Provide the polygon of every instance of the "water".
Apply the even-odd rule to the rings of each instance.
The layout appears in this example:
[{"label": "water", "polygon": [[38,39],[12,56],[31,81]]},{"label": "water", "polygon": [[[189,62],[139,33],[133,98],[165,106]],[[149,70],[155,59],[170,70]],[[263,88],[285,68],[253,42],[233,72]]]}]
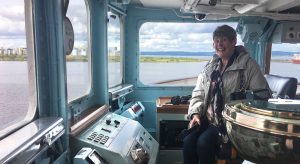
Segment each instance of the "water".
[{"label": "water", "polygon": [[27,62],[20,62],[14,61],[16,62],[6,61],[0,61],[0,130],[9,125],[13,124],[18,121],[23,119],[28,111],[23,109],[28,109],[28,97],[29,97],[27,69]]},{"label": "water", "polygon": [[[146,83],[147,84],[152,84],[156,82],[160,82],[165,80],[178,79],[192,77],[197,77],[198,75],[202,70],[205,65],[206,65],[207,61],[203,61],[205,62],[176,63],[141,63],[140,66],[141,69],[140,74],[140,79],[141,81]],[[287,62],[284,62],[272,61],[270,65],[270,74],[278,75],[282,76],[293,77],[297,78],[299,83],[300,83],[300,64],[295,64]],[[285,57],[274,57],[274,59],[279,60],[288,60],[287,56],[283,56]],[[205,56],[201,57],[197,57],[197,58],[207,60],[211,58],[210,56]]]},{"label": "water", "polygon": [[274,74],[283,76],[294,77],[298,79],[298,82],[300,82],[300,64],[287,63],[275,62],[271,62],[270,69],[270,74]]},{"label": "water", "polygon": [[[27,64],[26,62],[13,61],[0,61],[0,130],[7,126],[24,118],[26,114],[28,106],[28,96],[29,98],[28,89]],[[164,81],[164,80],[177,79],[191,77],[197,77],[207,62],[182,63],[140,63],[140,78],[142,82],[152,83]],[[75,97],[86,91],[86,88],[89,80],[86,72],[88,71],[87,62],[67,62],[68,74],[68,85],[69,89],[68,93],[70,97]],[[275,62],[271,62],[270,74],[295,77],[300,81],[300,64],[287,63]]]},{"label": "water", "polygon": [[151,84],[168,80],[180,79],[184,78],[197,77],[204,67],[206,65],[207,61],[203,61],[205,62],[191,62],[187,63],[183,62],[179,63],[140,63],[140,69],[141,67],[140,74],[140,81],[146,84]]}]

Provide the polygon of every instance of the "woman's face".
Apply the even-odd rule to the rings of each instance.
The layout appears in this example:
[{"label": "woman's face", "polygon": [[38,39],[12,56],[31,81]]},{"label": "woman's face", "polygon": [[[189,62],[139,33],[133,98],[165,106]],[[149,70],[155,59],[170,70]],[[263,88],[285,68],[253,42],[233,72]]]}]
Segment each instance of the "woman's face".
[{"label": "woman's face", "polygon": [[225,37],[215,37],[213,40],[213,46],[216,51],[216,54],[221,58],[230,58],[234,51],[235,46],[236,44],[236,40],[230,40],[229,38]]}]

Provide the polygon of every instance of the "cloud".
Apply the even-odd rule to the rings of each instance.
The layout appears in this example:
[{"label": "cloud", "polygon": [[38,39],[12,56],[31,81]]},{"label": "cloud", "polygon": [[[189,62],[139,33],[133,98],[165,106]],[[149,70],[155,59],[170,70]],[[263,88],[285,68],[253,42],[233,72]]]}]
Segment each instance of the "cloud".
[{"label": "cloud", "polygon": [[22,2],[20,5],[20,1],[11,0],[9,1],[1,2],[0,13],[0,47],[14,48],[20,46],[25,47],[26,43],[25,38],[25,24],[24,9],[24,5]]},{"label": "cloud", "polygon": [[24,6],[19,4],[20,5],[10,6],[5,6],[0,7],[0,36],[22,35],[25,36],[25,23],[24,18],[25,20],[24,13]]},{"label": "cloud", "polygon": [[274,44],[273,42],[272,47],[272,51],[286,51],[299,53],[300,51],[300,45],[299,43],[295,44],[284,43],[280,44]]},{"label": "cloud", "polygon": [[88,15],[87,13],[88,9],[86,6],[84,1],[70,1],[69,4],[67,12],[67,16],[70,20],[72,24],[74,32],[75,38],[75,42],[80,42],[80,40],[84,40],[87,41],[88,29]]},{"label": "cloud", "polygon": [[[166,32],[170,31],[170,29],[172,29],[172,33],[212,33],[216,27],[225,24],[223,23],[188,23],[184,22],[180,23],[172,23],[164,22],[166,23],[152,22],[147,22],[142,25],[140,32],[141,35],[148,34],[154,34]],[[236,27],[237,23],[226,23],[229,25]]]},{"label": "cloud", "polygon": [[[216,27],[225,24],[223,23],[170,23],[149,22],[142,25],[140,29],[140,50],[143,51],[206,51],[208,52],[213,51],[212,42],[212,32]],[[12,48],[21,46],[25,47],[26,43],[25,38],[24,4],[25,2],[18,0],[8,0],[4,1],[1,1],[0,14],[0,47]],[[88,23],[87,8],[85,5],[84,1],[70,1],[70,2],[67,14],[73,25],[75,36],[75,46],[87,46],[88,33]],[[109,46],[118,47],[119,49],[120,32],[118,19],[111,19],[108,25]],[[300,52],[300,44],[273,44],[272,50],[277,51],[282,51],[283,49],[295,52]],[[225,23],[234,27],[236,27],[238,23]],[[238,44],[242,44],[241,40],[238,36]]]},{"label": "cloud", "polygon": [[153,22],[149,23],[146,23],[141,26],[140,31],[140,47],[141,51],[200,51],[204,51],[209,52],[213,51],[212,42],[212,33],[215,28],[222,24],[210,23],[206,24],[200,23],[160,23]]},{"label": "cloud", "polygon": [[22,47],[26,47],[26,43],[25,38],[0,38],[0,48],[13,48]]},{"label": "cloud", "polygon": [[[142,25],[140,29],[140,50],[143,51],[194,51],[194,52],[198,51],[202,51],[209,52],[214,51],[212,45],[212,34],[214,30],[218,26],[225,24],[223,23],[165,23],[153,22],[149,22]],[[235,28],[237,25],[237,23],[225,23]],[[241,38],[238,38],[238,44],[242,44]]]},{"label": "cloud", "polygon": [[[26,45],[25,26],[24,1],[16,0],[10,0],[6,1],[1,1],[0,14],[0,47],[13,48],[18,47],[22,44],[22,47]],[[71,21],[73,26],[75,38],[75,45],[87,45],[87,41],[88,35],[87,30],[87,20],[88,22],[87,12],[84,1],[70,1],[68,10],[67,14]]]}]

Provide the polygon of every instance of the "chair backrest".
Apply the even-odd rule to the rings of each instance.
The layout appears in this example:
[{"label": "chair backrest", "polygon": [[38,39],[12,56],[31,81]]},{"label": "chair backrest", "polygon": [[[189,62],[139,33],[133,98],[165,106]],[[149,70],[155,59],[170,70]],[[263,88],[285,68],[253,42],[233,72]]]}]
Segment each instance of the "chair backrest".
[{"label": "chair backrest", "polygon": [[275,98],[290,99],[294,99],[296,94],[297,86],[297,79],[292,77],[285,77],[276,75],[266,74],[264,75],[267,81],[272,92],[272,97]]}]

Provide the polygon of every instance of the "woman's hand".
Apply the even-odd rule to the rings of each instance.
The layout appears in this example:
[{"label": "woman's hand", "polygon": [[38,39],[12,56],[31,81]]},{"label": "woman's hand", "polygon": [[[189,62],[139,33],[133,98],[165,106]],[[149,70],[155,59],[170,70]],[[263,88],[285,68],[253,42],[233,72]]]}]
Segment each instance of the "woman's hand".
[{"label": "woman's hand", "polygon": [[195,125],[197,124],[200,125],[201,124],[200,120],[200,116],[197,114],[193,114],[192,117],[191,121],[189,122],[188,129],[189,129]]}]

